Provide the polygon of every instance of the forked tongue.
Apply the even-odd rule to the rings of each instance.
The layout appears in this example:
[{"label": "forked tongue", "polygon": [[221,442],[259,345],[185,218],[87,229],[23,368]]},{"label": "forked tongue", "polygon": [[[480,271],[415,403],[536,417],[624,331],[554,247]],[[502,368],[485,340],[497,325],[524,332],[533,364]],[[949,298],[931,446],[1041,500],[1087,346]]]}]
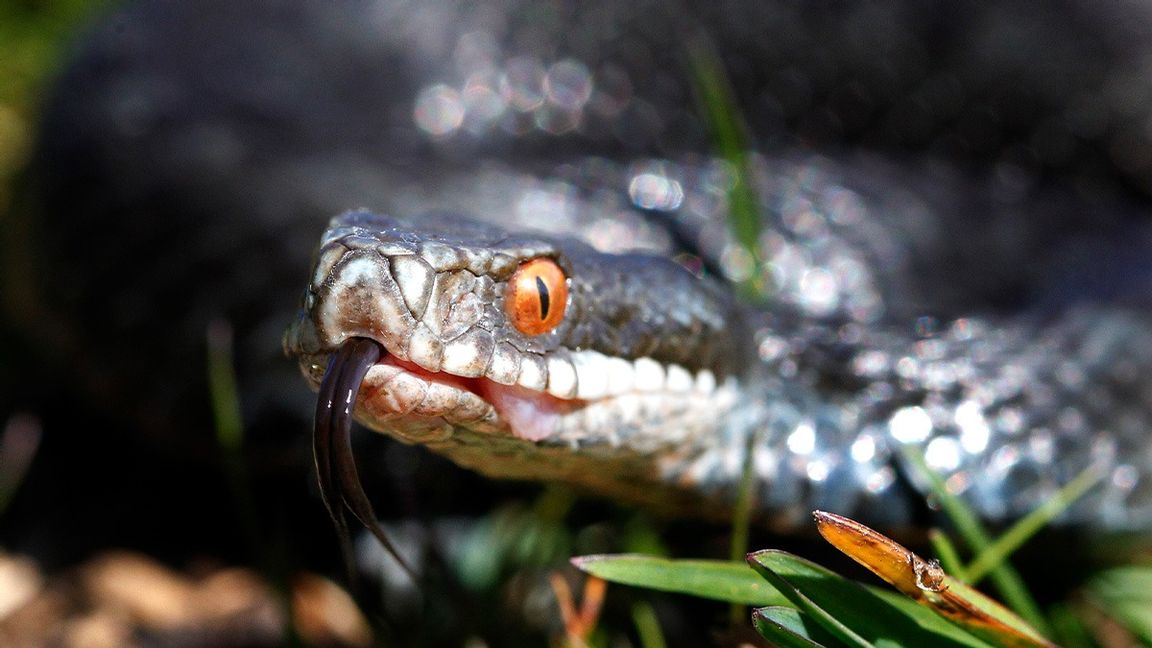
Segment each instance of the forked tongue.
[{"label": "forked tongue", "polygon": [[345,509],[351,512],[408,574],[415,581],[415,573],[403,559],[378,523],[372,506],[365,494],[359,477],[351,446],[352,413],[361,384],[368,371],[379,359],[384,352],[377,343],[369,339],[353,337],[344,343],[331,357],[320,386],[314,425],[313,447],[319,488],[323,501],[335,524],[350,581],[355,581],[354,560]]}]

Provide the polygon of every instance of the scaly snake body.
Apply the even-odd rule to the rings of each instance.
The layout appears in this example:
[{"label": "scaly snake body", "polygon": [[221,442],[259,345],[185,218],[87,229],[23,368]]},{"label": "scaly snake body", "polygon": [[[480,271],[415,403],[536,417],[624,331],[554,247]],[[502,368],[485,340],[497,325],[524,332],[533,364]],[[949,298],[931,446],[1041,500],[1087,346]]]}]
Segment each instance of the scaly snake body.
[{"label": "scaly snake body", "polygon": [[[298,3],[276,8],[216,3],[140,3],[94,36],[85,58],[63,79],[39,155],[49,184],[44,188],[44,301],[76,330],[48,334],[60,348],[84,348],[101,395],[127,383],[121,399],[151,422],[177,411],[202,386],[178,379],[200,359],[198,341],[210,315],[235,323],[250,420],[282,421],[305,401],[282,371],[272,332],[291,316],[293,287],[322,218],[358,206],[403,217],[395,227],[411,228],[404,256],[443,236],[468,263],[520,241],[504,252],[557,255],[573,283],[571,321],[541,339],[502,338],[497,319],[486,320],[493,353],[510,343],[519,359],[517,382],[530,362],[540,370],[532,385],[548,390],[550,362],[623,367],[684,387],[668,419],[607,426],[625,410],[570,409],[557,426],[517,429],[457,420],[450,433],[442,425],[381,420],[367,404],[360,411],[370,424],[437,445],[463,463],[505,476],[560,478],[655,504],[699,508],[728,500],[749,438],[765,513],[787,527],[815,506],[898,524],[908,516],[892,460],[893,438],[925,448],[929,460],[990,519],[1023,514],[1083,467],[1099,461],[1107,476],[1066,521],[1146,529],[1152,523],[1150,397],[1142,377],[1152,365],[1148,319],[1148,10],[1138,5],[729,3],[689,8],[664,3]],[[709,157],[708,126],[693,103],[684,25],[710,34],[751,132],[768,305],[741,308],[712,281],[655,256],[703,264],[738,278],[748,267],[731,251],[722,216],[732,175]],[[434,371],[438,362],[411,358],[411,338],[387,328],[416,322],[410,299],[340,317],[314,310],[295,327],[288,345],[317,383],[326,356],[349,336],[374,338],[393,357]],[[425,308],[446,308],[459,326],[436,330],[444,347],[489,344],[460,337],[500,294],[501,271],[422,263],[452,276],[455,296],[434,289]],[[363,248],[388,232],[380,221],[335,230],[326,248],[365,257],[358,269],[385,282],[396,264]],[[381,299],[323,254],[311,293],[367,305]],[[491,224],[446,231],[429,213],[457,213]],[[621,404],[666,415],[647,394]],[[477,316],[446,304],[477,293]],[[606,325],[638,323],[634,338]],[[657,319],[683,328],[665,339]],[[637,248],[654,257],[612,257]]]},{"label": "scaly snake body", "polygon": [[[1152,512],[1140,488],[1151,464],[1142,410],[1152,392],[1141,383],[1142,367],[1152,359],[1145,316],[1117,307],[1072,308],[1052,322],[960,318],[950,322],[874,330],[779,304],[766,314],[743,310],[716,285],[656,256],[600,254],[579,242],[483,226],[456,215],[432,214],[403,221],[356,211],[334,220],[324,238],[300,319],[285,340],[315,386],[325,380],[325,355],[352,340],[374,340],[383,358],[364,367],[357,412],[361,421],[410,443],[423,444],[483,473],[500,477],[562,480],[666,509],[691,507],[721,513],[734,498],[749,447],[759,507],[779,528],[797,525],[812,508],[831,508],[896,526],[908,522],[910,501],[896,478],[897,443],[917,444],[937,470],[987,518],[1022,516],[1091,464],[1104,474],[1104,483],[1065,514],[1065,520],[1117,529],[1144,529]],[[556,259],[572,283],[568,313],[556,330],[528,336],[510,324],[504,307],[508,280],[519,264],[538,258]],[[758,348],[756,361],[741,351]]]}]

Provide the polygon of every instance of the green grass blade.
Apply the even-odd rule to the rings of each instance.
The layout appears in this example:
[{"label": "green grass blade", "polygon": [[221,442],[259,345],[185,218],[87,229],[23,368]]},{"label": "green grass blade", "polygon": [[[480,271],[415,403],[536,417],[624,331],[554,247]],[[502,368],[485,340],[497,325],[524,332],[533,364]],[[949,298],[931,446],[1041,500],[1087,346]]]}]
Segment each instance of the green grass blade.
[{"label": "green grass blade", "polygon": [[[757,433],[750,435],[744,450],[744,457],[738,494],[733,514],[729,559],[735,563],[740,563],[749,551],[748,543],[752,512],[754,506],[755,484],[753,465],[753,449],[760,435]],[[735,627],[746,620],[744,606],[734,602],[730,609],[730,624]]]},{"label": "green grass blade", "polygon": [[[822,584],[818,582],[807,582],[803,591],[777,572],[779,568],[775,566],[779,559],[788,557],[781,552],[767,552],[752,554],[750,561],[760,574],[787,597],[789,602],[845,644],[859,648],[868,648],[874,645],[850,627],[849,623],[854,619],[853,614],[859,610],[859,606],[837,609],[827,610],[810,598],[806,592],[819,593]],[[825,588],[837,588],[845,599],[852,599],[856,593],[854,584],[845,581],[841,583],[823,584]]]},{"label": "green grass blade", "polygon": [[1055,639],[1062,648],[1094,648],[1096,645],[1084,623],[1083,619],[1074,606],[1067,603],[1055,605],[1048,614],[1055,633]]},{"label": "green grass blade", "polygon": [[710,41],[700,33],[688,35],[688,54],[694,86],[699,103],[712,132],[714,149],[727,165],[732,176],[728,191],[728,224],[734,238],[746,256],[750,270],[745,277],[740,277],[740,289],[749,296],[761,296],[762,291],[757,288],[757,255],[758,241],[762,226],[749,155],[750,147],[743,121],[723,67]]},{"label": "green grass blade", "polygon": [[751,565],[782,592],[788,595],[791,602],[839,639],[851,645],[958,646],[985,646],[989,645],[925,607],[896,593],[863,586],[811,562],[782,551],[767,550],[751,553],[748,558]]},{"label": "green grass blade", "polygon": [[1104,474],[1094,466],[1090,466],[1058,491],[1055,495],[999,536],[992,543],[981,550],[976,557],[967,567],[964,572],[969,583],[976,584],[993,569],[1006,561],[1008,557],[1039,531],[1084,494],[1103,478]]},{"label": "green grass blade", "polygon": [[955,546],[945,533],[938,529],[931,529],[928,534],[929,540],[943,569],[959,581],[967,582],[965,569]]},{"label": "green grass blade", "polygon": [[581,556],[571,559],[572,564],[583,571],[611,582],[669,592],[682,593],[715,600],[754,606],[780,605],[787,604],[787,599],[762,579],[745,563],[702,560],[676,560],[637,555],[618,554]]},{"label": "green grass blade", "polygon": [[215,320],[209,324],[207,332],[208,360],[208,374],[211,400],[217,438],[219,444],[229,456],[229,460],[238,457],[243,440],[243,430],[237,384],[233,363],[231,327],[225,321]]},{"label": "green grass blade", "polygon": [[1118,622],[1137,639],[1146,645],[1152,645],[1152,566],[1145,565],[1112,568],[1097,575],[1091,579],[1086,587],[1086,596],[1102,613]]},{"label": "green grass blade", "polygon": [[652,606],[648,603],[642,601],[633,605],[631,610],[633,622],[636,628],[641,648],[666,648],[666,643],[658,619]]},{"label": "green grass blade", "polygon": [[798,610],[789,607],[771,606],[756,609],[753,613],[753,625],[760,635],[776,646],[783,648],[811,648],[835,645],[839,643],[820,626],[814,623]]}]

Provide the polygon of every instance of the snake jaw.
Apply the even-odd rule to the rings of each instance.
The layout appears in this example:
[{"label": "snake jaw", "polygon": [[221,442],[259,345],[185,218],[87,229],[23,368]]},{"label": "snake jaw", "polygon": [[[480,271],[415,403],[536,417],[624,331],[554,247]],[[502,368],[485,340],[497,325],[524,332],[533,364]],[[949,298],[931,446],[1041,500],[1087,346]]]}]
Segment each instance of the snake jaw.
[{"label": "snake jaw", "polygon": [[434,372],[386,353],[369,372],[365,379],[361,403],[365,414],[385,425],[406,440],[428,444],[447,440],[458,426],[493,435],[503,435],[531,442],[544,441],[561,430],[560,417],[587,405],[587,401],[578,399],[562,399],[545,392],[531,390],[515,385],[503,385],[486,378],[460,376],[444,371]]},{"label": "snake jaw", "polygon": [[[355,414],[364,424],[408,442],[443,449],[474,442],[479,434],[491,443],[569,445],[573,443],[618,445],[614,437],[586,435],[576,442],[576,432],[603,427],[606,432],[626,434],[655,412],[668,409],[667,401],[674,398],[682,409],[672,410],[667,419],[652,423],[665,443],[673,442],[661,427],[675,425],[677,413],[690,411],[697,400],[707,400],[713,412],[730,405],[732,384],[718,384],[711,372],[703,371],[693,376],[676,367],[667,370],[646,357],[632,362],[611,362],[604,370],[611,375],[609,386],[596,388],[600,395],[589,398],[562,398],[545,389],[535,390],[516,385],[505,385],[487,378],[456,375],[446,371],[433,371],[398,356],[376,341],[385,351],[363,375]],[[321,354],[300,359],[303,372],[315,388],[323,385],[325,360]],[[580,359],[595,353],[575,354],[575,366],[596,368],[603,360]],[[636,434],[633,443],[638,445],[643,434]]]},{"label": "snake jaw", "polygon": [[[455,431],[462,428],[492,436],[501,436],[529,442],[543,442],[563,429],[560,419],[594,403],[588,400],[559,398],[545,392],[500,384],[488,379],[464,377],[445,372],[433,372],[384,350],[377,361],[366,369],[362,377],[356,401],[356,415],[371,427],[387,431],[407,442],[434,446],[451,440]],[[318,359],[302,362],[306,377],[323,393],[328,370]],[[339,350],[328,357],[334,358],[341,354]]]}]

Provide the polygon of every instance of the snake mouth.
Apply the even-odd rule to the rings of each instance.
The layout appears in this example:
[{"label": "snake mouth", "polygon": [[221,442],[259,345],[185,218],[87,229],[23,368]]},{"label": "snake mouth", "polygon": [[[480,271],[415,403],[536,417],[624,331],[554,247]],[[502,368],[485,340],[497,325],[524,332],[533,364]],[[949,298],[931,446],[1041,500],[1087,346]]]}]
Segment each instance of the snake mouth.
[{"label": "snake mouth", "polygon": [[[436,370],[403,354],[390,352],[390,345],[374,336],[348,336],[328,358],[339,356],[343,348],[361,339],[372,343],[379,352],[375,360],[364,367],[354,408],[357,417],[369,427],[387,433],[407,443],[426,445],[435,449],[464,444],[501,442],[501,447],[510,448],[506,443],[535,445],[616,444],[618,430],[637,429],[654,420],[676,423],[696,408],[727,404],[727,387],[719,384],[709,370],[700,370],[694,375],[675,365],[662,366],[650,358],[627,360],[610,358],[594,351],[566,351],[557,361],[548,360],[544,378],[532,381],[536,387],[493,378],[481,370],[467,376],[444,369],[439,362]],[[329,373],[323,373],[322,354],[302,355],[301,368],[316,386],[329,379]],[[566,389],[557,388],[564,373],[569,375]]]},{"label": "snake mouth", "polygon": [[577,399],[564,399],[515,385],[504,385],[483,377],[465,377],[445,372],[434,372],[385,351],[365,375],[360,400],[362,411],[410,441],[427,443],[448,438],[456,427],[465,427],[474,431],[505,435],[531,442],[544,440],[556,431],[560,418],[585,406],[588,401]]},{"label": "snake mouth", "polygon": [[519,385],[502,383],[485,376],[463,376],[445,370],[435,371],[389,350],[386,344],[372,337],[351,336],[332,352],[308,356],[301,364],[306,376],[316,385],[321,385],[331,377],[331,359],[340,356],[344,349],[361,340],[371,342],[378,351],[378,357],[363,368],[354,408],[357,416],[370,427],[384,431],[408,443],[432,445],[448,441],[460,430],[532,443],[556,439],[563,428],[563,420],[570,415],[617,394],[607,394],[600,398],[561,397],[548,392]]},{"label": "snake mouth", "polygon": [[[475,429],[489,428],[514,430],[514,435],[531,440],[549,427],[549,419],[581,406],[581,401],[567,400],[515,386],[505,386],[483,378],[467,378],[443,372],[432,372],[390,354],[377,342],[368,338],[352,337],[330,356],[320,384],[314,423],[313,449],[320,494],[349,557],[350,541],[345,511],[350,511],[380,542],[408,572],[412,573],[376,521],[375,513],[362,487],[351,444],[352,411],[357,407],[377,422],[387,422],[406,437],[427,442],[428,431],[464,423]],[[516,435],[516,429],[527,431]]]}]

